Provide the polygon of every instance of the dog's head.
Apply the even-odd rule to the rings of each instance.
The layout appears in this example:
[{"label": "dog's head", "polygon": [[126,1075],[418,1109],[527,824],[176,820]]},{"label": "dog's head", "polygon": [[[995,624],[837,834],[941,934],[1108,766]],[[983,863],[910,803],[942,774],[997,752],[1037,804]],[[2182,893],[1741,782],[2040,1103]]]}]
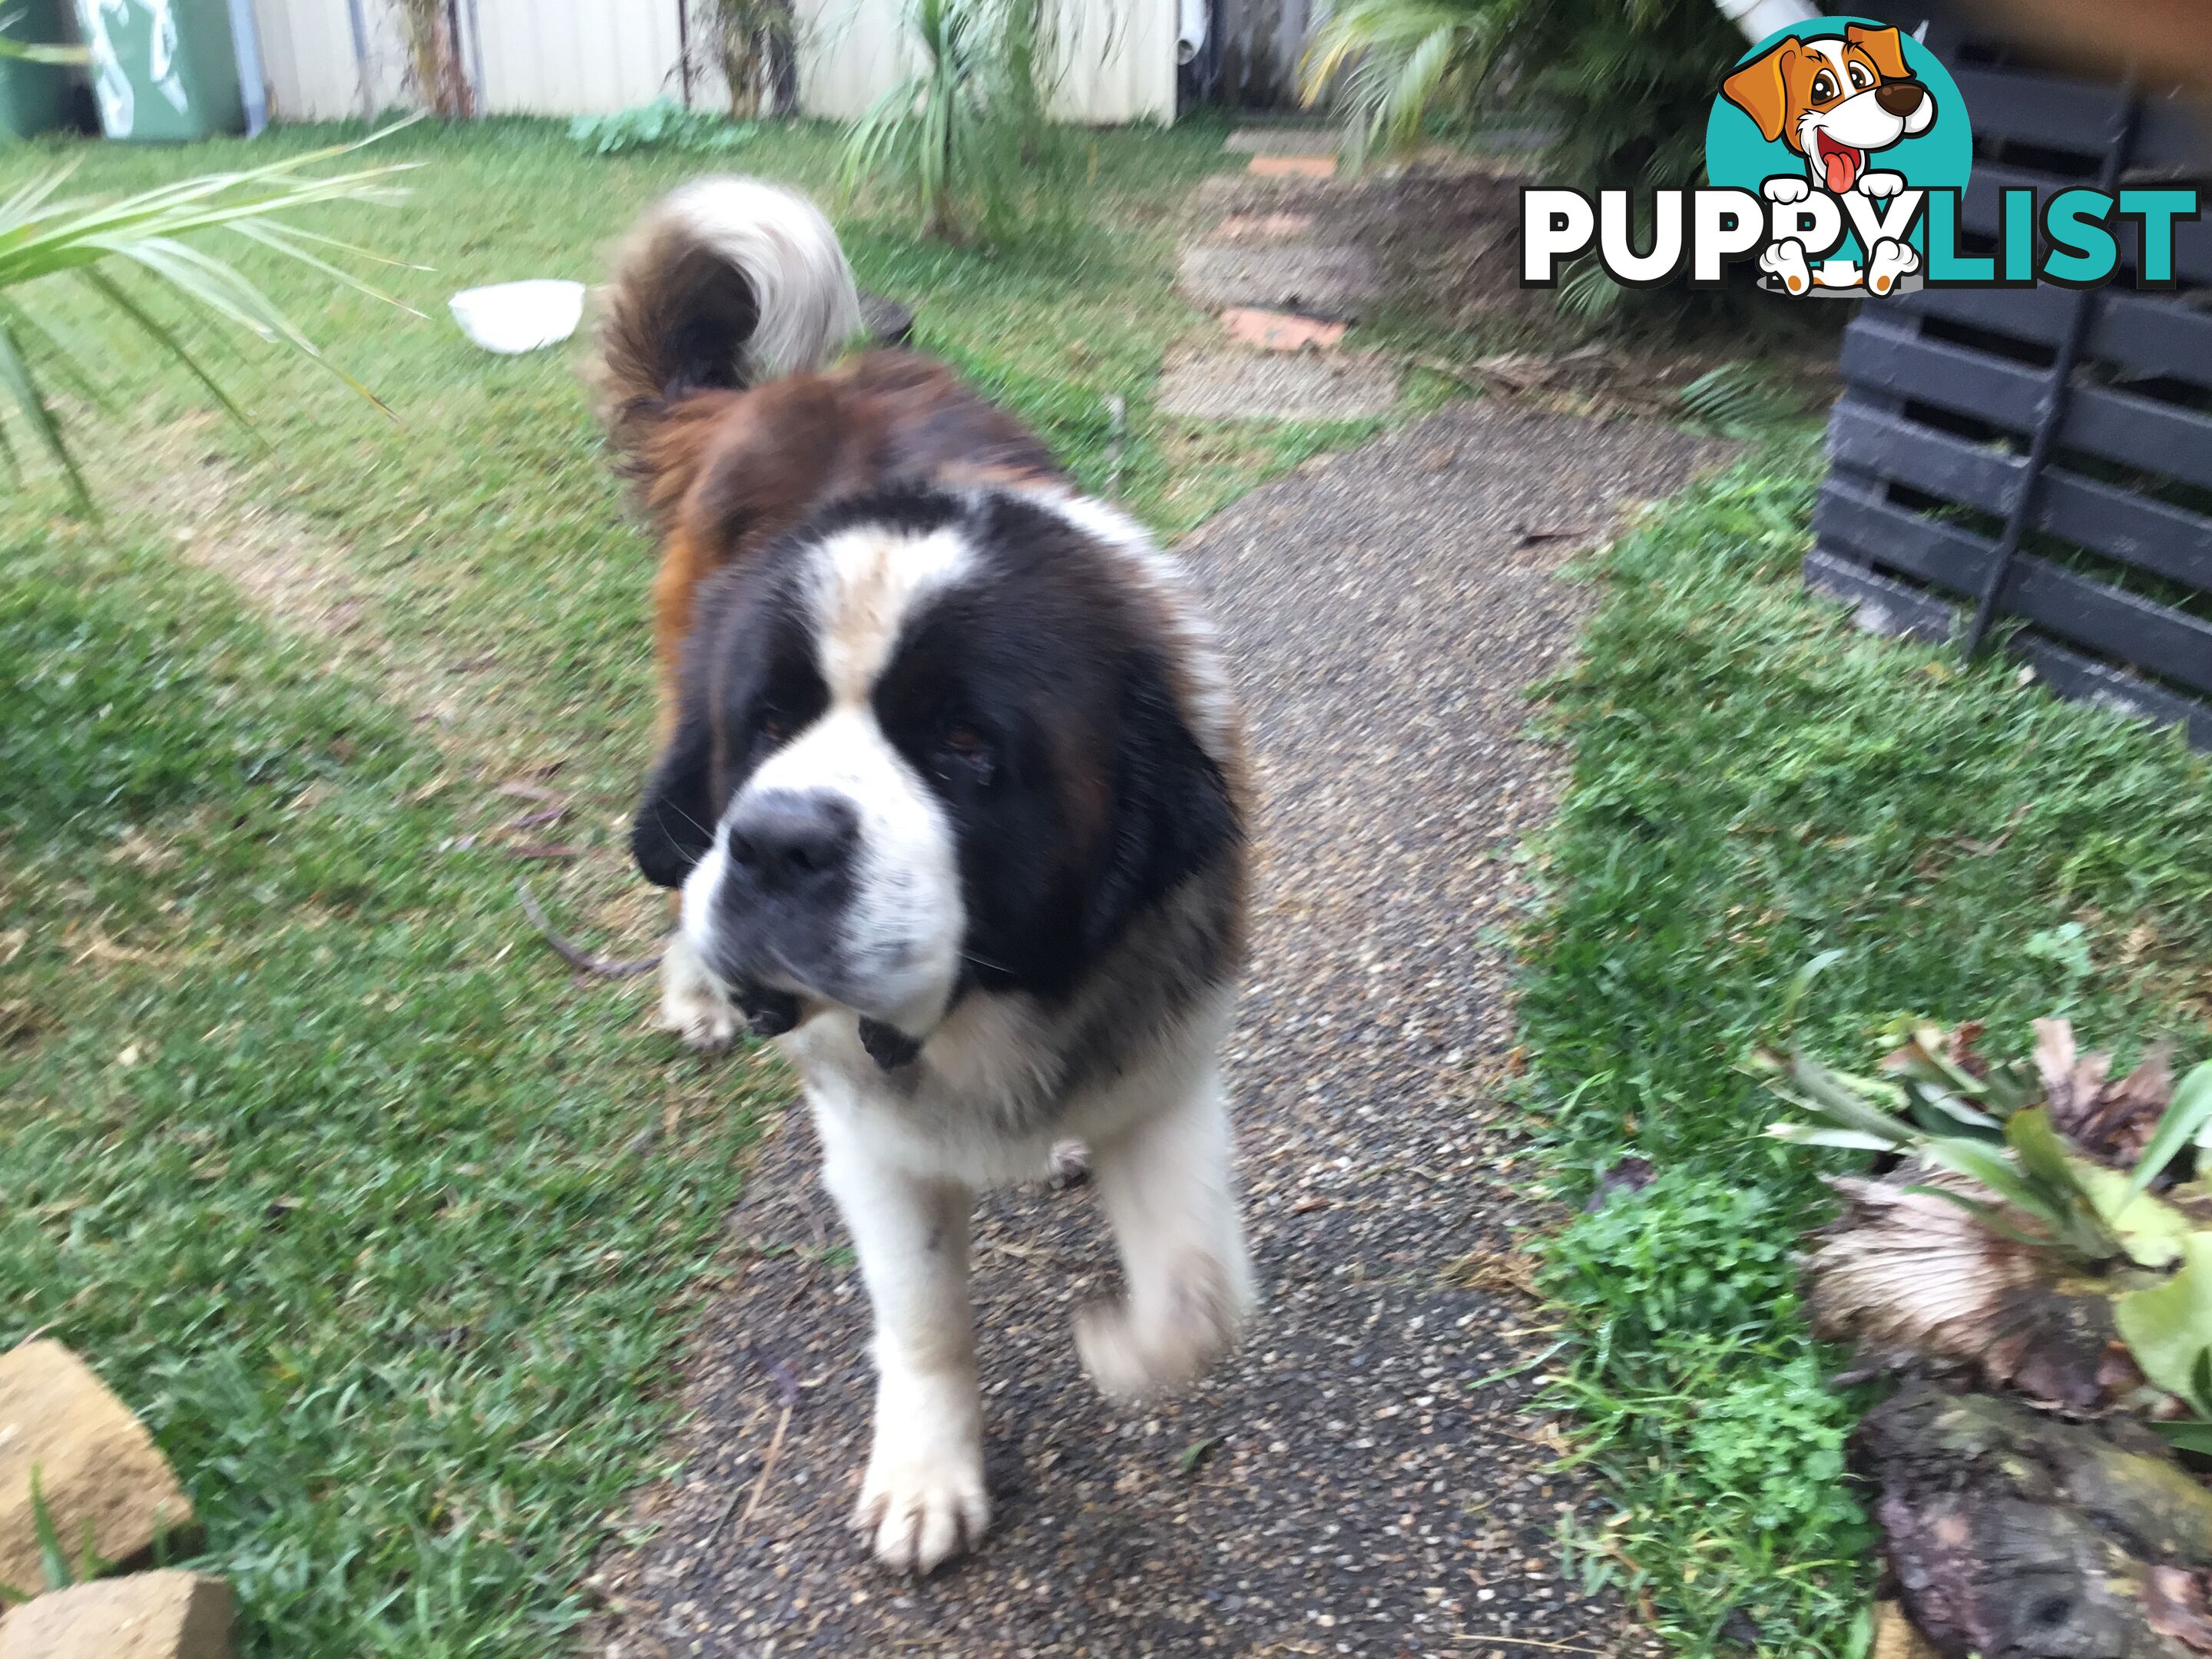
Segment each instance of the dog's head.
[{"label": "dog's head", "polygon": [[1936,100],[1905,63],[1899,30],[1851,24],[1840,37],[1790,38],[1732,72],[1723,84],[1722,94],[1751,116],[1768,142],[1779,138],[1805,159],[1814,181],[1838,195],[1854,187],[1868,169],[1868,155],[1928,130],[1936,117]]},{"label": "dog's head", "polygon": [[887,1066],[935,1029],[965,985],[1061,999],[1139,913],[1231,848],[1241,834],[1236,794],[1223,769],[1237,742],[1207,641],[1185,617],[1171,576],[1133,527],[1103,508],[1004,494],[908,491],[852,501],[714,578],[701,592],[676,727],[635,819],[633,851],[647,878],[682,890],[684,934],[762,1028],[787,1026],[805,1005],[838,1004],[861,1015],[863,1036]]}]

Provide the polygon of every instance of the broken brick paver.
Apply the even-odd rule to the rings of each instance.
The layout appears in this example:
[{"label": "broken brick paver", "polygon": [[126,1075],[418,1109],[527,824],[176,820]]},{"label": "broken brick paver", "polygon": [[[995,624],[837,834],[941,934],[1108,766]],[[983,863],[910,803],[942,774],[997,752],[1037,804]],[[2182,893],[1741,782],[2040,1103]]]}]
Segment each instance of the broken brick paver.
[{"label": "broken brick paver", "polygon": [[1310,348],[1326,349],[1338,346],[1346,331],[1347,325],[1299,313],[1246,307],[1231,307],[1222,313],[1220,322],[1231,342],[1269,351],[1294,351]]},{"label": "broken brick paver", "polygon": [[1322,125],[1283,124],[1258,125],[1237,129],[1224,141],[1224,149],[1232,153],[1267,155],[1334,155],[1341,138],[1340,129]]}]

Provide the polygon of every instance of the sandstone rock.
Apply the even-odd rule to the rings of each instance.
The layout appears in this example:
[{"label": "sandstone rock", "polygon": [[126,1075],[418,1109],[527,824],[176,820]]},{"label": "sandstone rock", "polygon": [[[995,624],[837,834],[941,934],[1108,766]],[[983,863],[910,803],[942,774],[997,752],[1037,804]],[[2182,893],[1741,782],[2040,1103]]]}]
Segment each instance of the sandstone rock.
[{"label": "sandstone rock", "polygon": [[230,1659],[233,1603],[229,1586],[221,1578],[179,1571],[161,1571],[86,1583],[41,1596],[0,1617],[0,1659]]},{"label": "sandstone rock", "polygon": [[1896,1601],[1881,1601],[1875,1605],[1875,1636],[1871,1659],[1941,1659],[1936,1652],[1909,1620]]},{"label": "sandstone rock", "polygon": [[125,1563],[145,1554],[160,1530],[174,1537],[191,1529],[194,1514],[173,1474],[143,1425],[77,1357],[57,1341],[33,1341],[0,1356],[0,1583],[33,1593],[45,1585],[31,1501],[31,1482],[34,1466],[47,1510],[74,1567],[90,1522],[92,1547],[106,1562]]}]

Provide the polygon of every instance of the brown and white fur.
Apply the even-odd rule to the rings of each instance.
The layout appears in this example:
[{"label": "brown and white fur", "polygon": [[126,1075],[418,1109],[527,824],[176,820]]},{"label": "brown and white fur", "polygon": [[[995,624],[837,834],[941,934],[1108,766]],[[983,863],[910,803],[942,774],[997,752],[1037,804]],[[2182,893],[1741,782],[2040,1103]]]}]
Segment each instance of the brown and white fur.
[{"label": "brown and white fur", "polygon": [[1074,1335],[1087,1373],[1109,1395],[1133,1395],[1189,1380],[1231,1344],[1254,1295],[1233,1187],[1229,1108],[1217,1058],[1244,950],[1249,799],[1241,722],[1210,630],[1176,565],[1124,515],[1075,491],[1035,436],[922,356],[875,349],[825,368],[858,323],[853,279],[830,227],[808,202],[758,181],[717,178],[684,186],[650,210],[629,240],[605,302],[597,367],[611,435],[662,539],[654,597],[665,744],[633,833],[640,868],[681,894],[681,923],[665,962],[666,1018],[695,1042],[727,1036],[739,1014],[781,1043],[802,1077],[830,1189],[853,1237],[876,1318],[877,1417],[855,1520],[886,1565],[925,1571],[978,1540],[989,1521],[968,1283],[969,1212],[977,1188],[1035,1177],[1059,1141],[1083,1140],[1123,1265],[1125,1295],[1079,1313]]}]

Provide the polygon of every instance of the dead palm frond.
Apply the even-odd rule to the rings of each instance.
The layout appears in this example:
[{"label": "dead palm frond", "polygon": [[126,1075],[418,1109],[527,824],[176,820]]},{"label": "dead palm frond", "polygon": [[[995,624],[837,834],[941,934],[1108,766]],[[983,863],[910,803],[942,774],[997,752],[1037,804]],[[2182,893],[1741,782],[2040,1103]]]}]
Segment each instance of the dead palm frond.
[{"label": "dead palm frond", "polygon": [[2033,1062],[2009,1066],[1988,1063],[1973,1050],[1979,1027],[1916,1027],[1875,1079],[1835,1072],[1802,1054],[1757,1056],[1771,1089],[1813,1120],[1774,1125],[1769,1133],[1792,1145],[1869,1150],[1906,1160],[1886,1179],[1832,1182],[1846,1206],[1842,1218],[1816,1236],[1807,1260],[1809,1306],[1823,1335],[1857,1340],[1875,1367],[1967,1364],[1990,1382],[2078,1408],[2112,1402],[2150,1383],[2179,1408],[2212,1415],[2212,1062],[2174,1082],[2168,1049],[2155,1047],[2126,1078],[2112,1080],[2110,1054],[2079,1054],[2067,1021],[2039,1020]]}]

